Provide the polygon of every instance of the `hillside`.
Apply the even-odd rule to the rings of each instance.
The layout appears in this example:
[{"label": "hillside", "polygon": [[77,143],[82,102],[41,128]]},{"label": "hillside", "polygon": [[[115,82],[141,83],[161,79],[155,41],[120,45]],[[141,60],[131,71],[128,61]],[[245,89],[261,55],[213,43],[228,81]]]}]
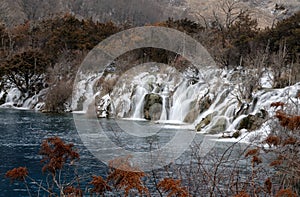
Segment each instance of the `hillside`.
[{"label": "hillside", "polygon": [[224,14],[222,9],[228,9],[228,5],[232,4],[232,2],[239,2],[232,6],[234,8],[240,8],[244,10],[249,10],[254,18],[256,18],[260,27],[270,26],[274,20],[280,20],[287,17],[291,16],[291,14],[299,10],[300,6],[300,0],[288,0],[290,1],[276,0],[263,1],[257,0],[242,0],[236,1],[224,0],[226,1],[214,0],[205,1],[197,0],[186,0],[186,7],[190,10],[186,13],[188,13],[189,17],[195,20],[201,20],[202,17],[200,15],[207,17],[212,17],[212,13],[215,11],[218,15]]},{"label": "hillside", "polygon": [[181,11],[179,9],[180,3],[175,2],[171,3],[167,0],[157,0],[153,1],[141,0],[113,0],[109,1],[103,0],[73,0],[69,1],[57,0],[45,0],[41,1],[37,0],[18,0],[14,1],[6,0],[2,0],[0,7],[0,17],[6,24],[10,26],[22,23],[27,20],[38,19],[52,16],[53,15],[63,13],[70,13],[74,14],[79,18],[92,18],[98,21],[106,21],[111,20],[115,22],[120,23],[127,21],[132,21],[136,24],[141,24],[155,22],[162,19],[166,19],[170,16],[174,16]]},{"label": "hillside", "polygon": [[[211,0],[207,1],[201,0],[156,0],[152,1],[142,0],[113,0],[109,1],[103,0],[72,0],[68,1],[58,0],[42,0],[17,0],[13,1],[7,0],[2,0],[0,4],[0,18],[7,26],[11,26],[22,23],[28,20],[50,17],[56,14],[68,12],[74,14],[79,18],[92,18],[95,20],[103,22],[110,20],[119,23],[127,21],[133,22],[136,25],[141,25],[147,23],[152,23],[168,19],[169,16],[176,19],[181,18],[188,18],[199,22],[203,22],[203,16],[208,19],[212,17],[214,11],[215,11],[222,16],[222,10],[219,9],[224,7],[219,0]],[[288,16],[300,9],[300,0],[291,0],[287,1],[277,0],[264,1],[252,0],[241,0],[238,4],[238,8],[246,9],[250,10],[254,17],[258,19],[259,25],[260,27],[270,26],[276,18],[281,19]],[[277,11],[275,8],[277,3]]]}]

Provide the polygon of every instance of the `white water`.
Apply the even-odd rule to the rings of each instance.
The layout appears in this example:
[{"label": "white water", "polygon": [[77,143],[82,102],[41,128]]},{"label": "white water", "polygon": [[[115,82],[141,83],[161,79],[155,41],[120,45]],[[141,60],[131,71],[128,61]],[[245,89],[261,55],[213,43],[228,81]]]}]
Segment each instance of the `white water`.
[{"label": "white water", "polygon": [[17,88],[11,88],[13,89],[9,90],[7,94],[5,103],[8,104],[15,104],[19,103],[19,99],[21,98],[21,91]]},{"label": "white water", "polygon": [[[188,83],[189,82],[185,81],[181,83],[175,92],[173,98],[173,105],[170,110],[170,120],[177,120],[182,121],[184,115],[183,114],[183,113],[186,114],[189,106],[187,106],[188,102],[184,103],[186,104],[183,103],[184,101],[187,97],[188,85],[187,87]],[[184,105],[186,106],[183,106]]]},{"label": "white water", "polygon": [[[194,129],[196,125],[208,116],[212,116],[212,119],[208,125],[204,125],[200,132],[207,133],[213,128],[221,122],[225,123],[225,129],[219,132],[232,132],[236,131],[241,120],[249,114],[254,115],[263,109],[267,111],[270,118],[274,115],[275,109],[270,107],[270,103],[280,101],[292,105],[296,105],[300,106],[300,100],[295,97],[300,88],[300,83],[280,89],[271,89],[270,87],[272,76],[266,73],[260,81],[262,86],[266,88],[253,92],[252,97],[257,99],[257,103],[253,105],[253,100],[247,101],[239,98],[239,88],[242,84],[235,84],[229,81],[230,72],[224,72],[219,76],[211,79],[212,83],[208,84],[203,82],[192,85],[186,77],[177,73],[173,68],[169,67],[163,72],[159,70],[150,71],[146,69],[139,73],[125,73],[118,83],[108,99],[104,99],[103,106],[107,107],[109,102],[113,101],[114,110],[118,117],[140,120],[144,120],[143,108],[145,95],[149,93],[154,93],[160,95],[163,102],[159,123],[168,123],[181,126],[186,117],[195,107],[195,103],[201,103],[205,98],[209,98],[211,101],[209,108],[198,114],[194,123],[184,127]],[[44,101],[40,99],[47,93],[47,88],[41,91],[32,97],[25,100],[20,91],[16,88],[11,88],[6,90],[7,96],[3,90],[0,93],[0,98],[6,95],[5,103],[0,107],[14,107],[39,110],[44,106]],[[95,89],[95,83],[99,80],[99,75],[84,76],[78,84],[74,94],[72,106],[75,107],[81,102],[83,107],[80,111],[86,111],[88,106],[99,92],[94,93]],[[243,113],[237,114],[237,112],[244,109]],[[267,132],[263,129],[257,132]],[[106,76],[111,79],[114,76]],[[245,106],[249,106],[248,110]]]},{"label": "white water", "polygon": [[142,87],[138,86],[136,89],[136,93],[133,99],[135,106],[135,110],[132,117],[136,119],[137,118],[142,118],[143,116],[144,97],[145,97],[148,92],[144,87]]},{"label": "white water", "polygon": [[[160,95],[162,99],[162,109],[160,119],[157,123],[167,123],[169,128],[176,128],[195,129],[195,126],[208,116],[212,116],[212,120],[201,128],[201,133],[208,133],[217,126],[221,122],[225,124],[225,128],[218,131],[219,135],[231,135],[236,131],[241,121],[250,114],[254,115],[263,109],[268,112],[269,117],[273,117],[276,110],[269,105],[274,102],[283,102],[293,106],[300,106],[300,99],[296,99],[296,95],[300,89],[300,83],[280,89],[271,89],[272,75],[266,73],[260,81],[261,85],[264,89],[259,90],[252,92],[252,97],[257,99],[256,105],[253,105],[253,100],[248,101],[239,98],[239,90],[243,83],[235,84],[230,81],[230,72],[224,72],[219,76],[211,79],[211,84],[200,82],[192,85],[184,75],[178,75],[173,68],[168,68],[163,72],[159,70],[155,71],[144,70],[139,73],[125,73],[111,94],[104,97],[102,105],[106,108],[110,102],[113,102],[114,110],[118,117],[139,120],[144,120],[143,108],[145,95],[149,93],[154,93]],[[0,99],[6,95],[5,102],[1,107],[16,107],[14,108],[41,110],[45,104],[42,97],[48,92],[47,88],[41,91],[32,97],[25,99],[17,88],[12,88],[0,91]],[[84,76],[81,81],[77,84],[72,103],[73,109],[78,109],[84,113],[99,91],[95,93],[95,85],[99,78],[99,75]],[[271,131],[267,121],[257,131],[248,132],[244,129],[240,130],[242,142],[245,142],[265,136]],[[193,124],[184,124],[185,117],[195,108],[195,103],[202,103],[208,97],[211,101],[209,108],[198,114]],[[236,139],[223,139],[227,141],[236,141]],[[103,111],[102,117],[108,115]],[[78,108],[81,101],[82,109]],[[243,113],[236,113],[244,109]],[[114,77],[107,75],[108,79]],[[249,106],[249,110],[244,106]],[[299,110],[295,113],[300,113]]]},{"label": "white water", "polygon": [[170,120],[174,120],[183,121],[191,109],[191,106],[192,102],[197,101],[199,96],[200,98],[202,95],[201,93],[207,88],[207,84],[197,83],[193,85],[191,84],[186,80],[184,80],[175,92],[173,98],[173,106],[171,107],[170,114]]},{"label": "white water", "polygon": [[167,97],[166,95],[162,95],[162,112],[160,117],[160,121],[163,121],[168,120],[167,107],[168,109]]},{"label": "white water", "polygon": [[[86,75],[81,74],[80,77],[83,80],[81,80],[76,84],[75,85],[73,92],[71,108],[76,111],[81,111],[85,112],[88,110],[88,106],[93,102],[97,93],[97,92],[94,91],[95,84],[99,79],[101,77],[100,73],[99,75],[94,74],[90,75]],[[82,107],[79,106],[82,105]]]},{"label": "white water", "polygon": [[[184,75],[180,74],[172,67],[166,69],[162,71],[152,66],[150,70],[146,67],[139,70],[131,70],[120,77],[114,89],[110,95],[115,109],[116,116],[120,118],[129,118],[137,120],[144,120],[143,108],[146,94],[153,93],[160,95],[162,99],[162,109],[159,123],[171,123],[181,125],[189,113],[208,99],[211,101],[207,109],[200,113],[196,114],[194,123],[186,127],[194,129],[196,125],[209,116],[211,116],[211,121],[200,130],[204,133],[209,133],[211,129],[215,128],[222,123],[225,128],[218,133],[228,132],[228,133],[236,131],[241,121],[250,114],[254,115],[261,110],[265,110],[269,113],[269,117],[273,116],[275,110],[269,106],[273,102],[298,103],[300,106],[299,99],[295,98],[297,92],[300,88],[300,83],[281,89],[271,89],[272,79],[272,74],[265,73],[259,82],[263,89],[252,92],[252,100],[243,99],[241,90],[243,89],[244,81],[236,82],[231,81],[232,76],[238,71],[220,71],[221,74],[211,77],[209,82],[200,82],[193,84],[189,83],[189,78]],[[80,82],[79,86],[86,88],[86,83],[90,82],[95,83],[97,78],[96,76],[90,76],[90,79]],[[81,95],[91,95],[92,85],[82,92]],[[253,103],[253,98],[257,98],[257,103]]]},{"label": "white water", "polygon": [[[5,99],[5,103],[0,106],[1,107],[3,107],[8,108],[6,107],[13,108],[24,109],[28,109],[41,110],[44,105],[44,100],[43,102],[40,98],[45,97],[43,96],[47,93],[47,89],[44,89],[39,92],[31,97],[25,99],[21,92],[18,88],[14,88],[14,87],[7,90],[6,89],[7,94]],[[5,96],[5,92],[3,90],[0,95],[0,98],[4,96]]]}]

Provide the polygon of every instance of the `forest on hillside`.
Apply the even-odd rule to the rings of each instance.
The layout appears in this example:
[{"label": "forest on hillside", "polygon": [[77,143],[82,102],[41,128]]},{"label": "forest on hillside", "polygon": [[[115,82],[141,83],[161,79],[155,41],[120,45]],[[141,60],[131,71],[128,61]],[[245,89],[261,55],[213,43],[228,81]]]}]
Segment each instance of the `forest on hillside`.
[{"label": "forest on hillside", "polygon": [[[88,52],[101,41],[113,34],[133,27],[131,23],[117,24],[111,22],[101,23],[95,22],[91,19],[77,19],[72,13],[43,20],[29,21],[11,28],[1,24],[0,31],[1,42],[0,47],[0,87],[4,92],[11,87],[17,87],[21,93],[24,101],[43,89],[48,88],[47,92],[41,99],[46,103],[44,107],[46,111],[60,112],[65,110],[64,103],[70,99],[73,81],[79,66]],[[148,25],[167,27],[176,29],[190,35],[202,44],[209,52],[215,60],[220,68],[233,69],[239,67],[250,69],[257,69],[261,71],[267,69],[274,74],[273,88],[284,87],[299,81],[300,25],[300,11],[287,19],[280,21],[275,26],[264,29],[258,29],[256,19],[251,18],[247,12],[242,11],[238,13],[229,13],[226,19],[215,18],[204,26],[187,19],[175,20],[171,18],[166,21]],[[186,64],[175,60],[176,55],[164,50],[146,48],[133,51],[126,56],[134,56],[134,60],[145,59],[164,63],[176,62],[175,67],[179,68]],[[0,100],[0,104],[4,103],[6,94],[2,93]]]}]

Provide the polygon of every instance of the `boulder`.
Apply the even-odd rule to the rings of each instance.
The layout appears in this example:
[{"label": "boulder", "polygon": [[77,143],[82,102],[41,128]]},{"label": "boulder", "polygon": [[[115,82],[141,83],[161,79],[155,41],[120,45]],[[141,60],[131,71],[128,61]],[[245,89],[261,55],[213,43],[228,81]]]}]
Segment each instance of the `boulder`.
[{"label": "boulder", "polygon": [[215,123],[211,128],[209,131],[210,134],[217,134],[225,131],[227,127],[227,119],[224,117],[219,117]]},{"label": "boulder", "polygon": [[148,120],[159,120],[162,112],[162,98],[159,94],[151,93],[150,94],[146,94],[144,100],[145,98],[144,107],[144,111],[143,109],[144,114],[144,118]]},{"label": "boulder", "polygon": [[195,128],[197,132],[198,131],[201,131],[201,129],[208,125],[209,124],[210,124],[212,119],[215,114],[216,113],[212,113],[208,115],[204,118],[197,124]]},{"label": "boulder", "polygon": [[236,131],[232,134],[232,138],[236,138],[236,139],[240,137],[241,136],[241,132],[240,131]]},{"label": "boulder", "polygon": [[268,116],[268,112],[267,111],[262,109],[254,115],[252,114],[250,114],[241,120],[239,124],[237,130],[246,129],[250,131],[259,129],[263,123],[267,120]]},{"label": "boulder", "polygon": [[203,112],[209,108],[211,104],[212,103],[210,98],[208,97],[209,96],[205,97],[198,102],[194,101],[191,105],[192,110],[187,114],[184,120],[184,122],[191,123],[193,123],[199,115],[199,114]]}]

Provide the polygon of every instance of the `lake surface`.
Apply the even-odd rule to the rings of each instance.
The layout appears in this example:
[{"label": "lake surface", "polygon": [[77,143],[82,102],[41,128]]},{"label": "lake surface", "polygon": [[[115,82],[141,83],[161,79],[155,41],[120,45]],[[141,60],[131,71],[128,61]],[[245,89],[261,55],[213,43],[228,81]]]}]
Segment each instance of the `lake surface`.
[{"label": "lake surface", "polygon": [[[5,177],[5,172],[16,167],[24,166],[28,168],[31,177],[39,181],[45,181],[41,169],[43,165],[40,161],[42,157],[38,154],[40,149],[41,142],[48,137],[57,136],[61,137],[65,142],[74,144],[80,155],[79,168],[78,167],[79,174],[86,174],[87,179],[82,181],[88,183],[92,174],[106,176],[107,171],[107,167],[92,154],[84,145],[77,131],[72,114],[56,115],[58,114],[46,114],[38,112],[12,109],[4,109],[0,108],[0,174],[1,178],[0,185],[0,196],[12,196],[16,197],[23,196],[28,196],[27,192],[23,184],[16,181],[12,183]],[[117,144],[121,147],[131,151],[137,150],[146,152],[152,148],[154,149],[163,146],[174,137],[176,129],[169,127],[163,129],[154,135],[154,138],[144,137],[133,137],[129,134],[135,134],[136,131],[122,132],[117,132],[121,124],[123,128],[131,129],[132,121],[127,120],[123,120],[117,125],[111,120],[102,119],[98,122],[105,128],[110,140]],[[139,121],[139,124],[145,125],[149,124],[149,127],[161,127],[157,124]],[[194,140],[199,141],[203,140],[203,135],[197,134]],[[214,145],[222,149],[223,143]],[[88,128],[95,131],[98,128]],[[96,123],[98,120],[90,120]],[[188,155],[190,153],[184,153]],[[85,119],[84,115],[82,118]]]},{"label": "lake surface", "polygon": [[0,187],[0,196],[28,196],[27,191],[23,189],[25,187],[17,181],[11,184],[8,179],[4,178],[6,171],[19,166],[25,166],[28,168],[30,176],[37,180],[41,180],[43,176],[41,169],[43,165],[40,161],[42,157],[38,154],[40,150],[40,146],[43,139],[53,136],[58,136],[68,143],[74,143],[80,154],[80,166],[84,166],[80,170],[87,173],[93,173],[99,175],[105,174],[106,169],[105,165],[95,158],[83,145],[77,133],[72,114],[60,115],[46,114],[37,112],[12,109],[0,109],[0,174],[1,178]]},{"label": "lake surface", "polygon": [[[45,178],[41,170],[43,164],[40,162],[42,158],[39,154],[41,142],[45,139],[52,136],[60,136],[65,142],[74,144],[80,155],[79,168],[80,174],[90,175],[92,174],[106,176],[106,166],[93,155],[83,144],[79,136],[74,123],[73,114],[67,114],[62,115],[54,114],[46,114],[32,111],[0,108],[0,174],[1,178],[0,187],[0,196],[29,196],[23,184],[17,181],[11,182],[5,178],[5,173],[14,168],[24,166],[28,168],[30,176],[36,180],[41,181]],[[126,132],[118,133],[118,138],[116,138],[116,128],[108,134],[109,138],[117,143],[121,147],[131,150],[148,151],[149,149],[149,139],[141,137],[137,138],[132,138],[132,136]],[[174,132],[169,129],[163,131],[155,138],[161,146],[169,141],[174,136]],[[109,120],[101,119],[102,125],[106,126],[112,124]],[[131,121],[122,121],[121,125],[126,126],[130,128]],[[149,122],[139,122],[145,126]],[[86,183],[90,181],[90,176],[85,181]],[[151,145],[154,149],[155,145]]]}]

